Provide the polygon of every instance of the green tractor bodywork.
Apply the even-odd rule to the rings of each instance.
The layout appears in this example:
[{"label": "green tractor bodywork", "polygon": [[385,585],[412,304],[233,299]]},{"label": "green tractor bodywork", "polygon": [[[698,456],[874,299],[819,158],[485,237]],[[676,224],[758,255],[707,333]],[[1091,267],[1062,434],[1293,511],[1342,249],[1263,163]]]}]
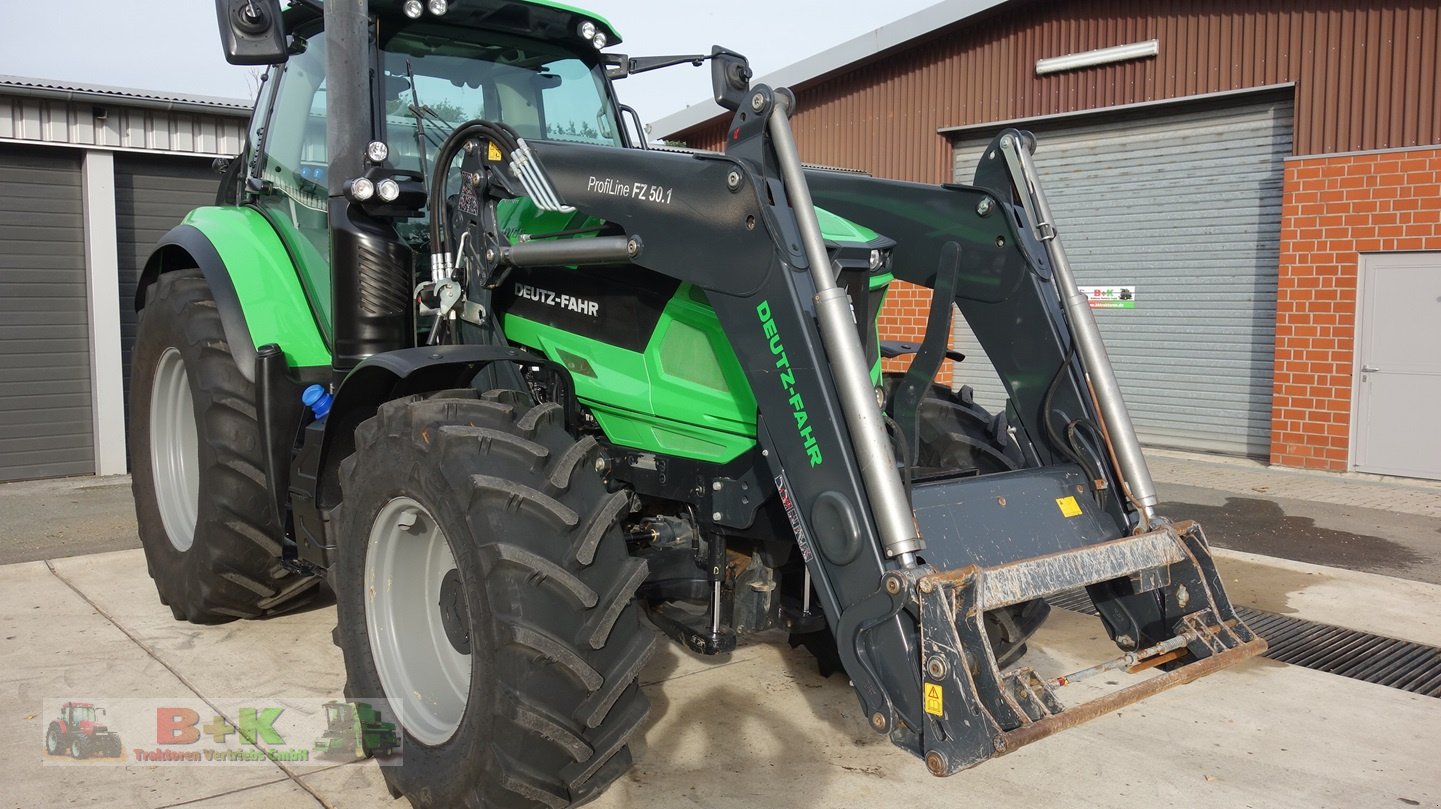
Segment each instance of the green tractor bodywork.
[{"label": "green tractor bodywork", "polygon": [[[756,405],[737,358],[702,290],[683,283],[665,304],[656,327],[641,350],[622,349],[606,341],[515,315],[505,315],[502,329],[512,343],[532,349],[572,371],[578,397],[591,411],[608,438],[617,445],[715,463],[728,463],[755,446]],[[330,365],[331,278],[328,264],[310,240],[273,214],[248,205],[196,208],[182,223],[205,234],[229,272],[254,347],[278,344],[291,368]],[[596,227],[597,223],[559,213],[540,211],[523,198],[502,205],[503,227],[519,241],[532,234]],[[873,231],[818,209],[823,234],[830,246],[868,251],[886,241]],[[867,294],[874,296],[876,314],[892,276],[880,271],[866,277]],[[873,378],[879,385],[881,364],[874,351]]]}]

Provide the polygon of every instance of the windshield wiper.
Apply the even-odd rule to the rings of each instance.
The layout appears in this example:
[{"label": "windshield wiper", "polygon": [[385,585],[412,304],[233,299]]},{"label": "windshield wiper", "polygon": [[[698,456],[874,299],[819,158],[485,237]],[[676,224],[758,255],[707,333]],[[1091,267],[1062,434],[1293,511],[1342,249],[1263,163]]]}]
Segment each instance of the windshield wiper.
[{"label": "windshield wiper", "polygon": [[412,102],[408,108],[415,120],[415,135],[422,176],[428,176],[428,169],[425,142],[427,138],[422,121],[422,114],[429,111],[422,106],[418,97],[418,90],[411,60],[406,58],[406,74],[412,93]]}]

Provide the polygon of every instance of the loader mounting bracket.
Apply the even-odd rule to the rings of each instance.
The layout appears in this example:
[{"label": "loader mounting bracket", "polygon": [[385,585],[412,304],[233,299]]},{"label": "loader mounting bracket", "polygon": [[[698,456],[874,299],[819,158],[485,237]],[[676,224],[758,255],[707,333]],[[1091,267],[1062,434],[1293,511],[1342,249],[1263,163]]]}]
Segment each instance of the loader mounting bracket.
[{"label": "loader mounting bracket", "polygon": [[[1239,620],[1219,584],[1199,526],[1188,522],[1071,551],[985,568],[975,565],[945,572],[926,567],[888,573],[887,582],[900,578],[919,622],[923,717],[921,747],[930,773],[946,776],[1263,652],[1267,645]],[[1137,590],[1156,593],[1167,605],[1168,637],[1072,675],[1046,680],[1029,667],[999,671],[982,621],[985,612],[1055,592],[1060,586],[1117,579],[1129,579]],[[1121,670],[1137,675],[1150,669],[1159,670],[1133,684],[1067,710],[1055,692],[1071,682],[1102,671]]]}]

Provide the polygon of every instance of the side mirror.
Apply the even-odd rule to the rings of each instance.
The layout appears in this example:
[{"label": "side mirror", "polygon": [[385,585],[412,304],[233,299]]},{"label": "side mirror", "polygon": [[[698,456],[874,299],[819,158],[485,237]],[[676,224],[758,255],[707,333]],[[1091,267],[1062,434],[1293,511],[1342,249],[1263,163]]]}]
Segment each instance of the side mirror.
[{"label": "side mirror", "polygon": [[264,65],[285,63],[288,57],[279,4],[279,0],[216,0],[217,17],[221,39],[227,62],[233,65]]},{"label": "side mirror", "polygon": [[723,108],[734,111],[744,102],[750,87],[750,80],[753,75],[746,57],[718,46],[713,46],[711,56],[712,80],[714,100]]}]

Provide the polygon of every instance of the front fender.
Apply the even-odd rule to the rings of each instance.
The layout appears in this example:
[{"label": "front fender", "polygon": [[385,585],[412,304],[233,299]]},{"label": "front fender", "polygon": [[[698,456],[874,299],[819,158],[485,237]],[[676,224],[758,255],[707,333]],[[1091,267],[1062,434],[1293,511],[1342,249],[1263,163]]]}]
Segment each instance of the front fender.
[{"label": "front fender", "polygon": [[144,308],[149,288],[163,272],[198,266],[204,275],[214,296],[231,352],[242,374],[253,383],[256,347],[272,343],[280,345],[290,368],[330,366],[331,355],[289,254],[270,224],[255,210],[243,207],[198,207],[158,242],[138,281],[135,302],[136,312]]}]

